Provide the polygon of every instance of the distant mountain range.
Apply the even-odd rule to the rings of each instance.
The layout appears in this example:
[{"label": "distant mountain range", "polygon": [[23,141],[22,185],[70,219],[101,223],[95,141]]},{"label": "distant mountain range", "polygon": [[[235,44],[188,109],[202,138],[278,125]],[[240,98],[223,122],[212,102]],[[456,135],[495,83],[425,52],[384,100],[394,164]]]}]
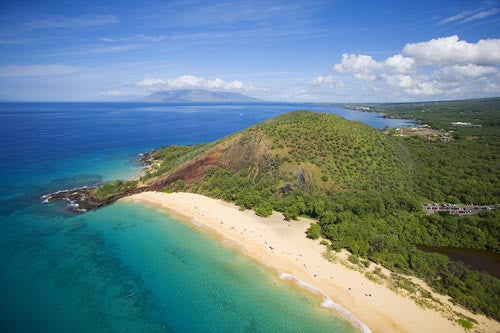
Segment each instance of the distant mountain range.
[{"label": "distant mountain range", "polygon": [[211,91],[200,89],[184,89],[180,90],[170,90],[158,91],[151,94],[140,99],[141,102],[259,102],[261,100],[238,93],[218,91]]}]

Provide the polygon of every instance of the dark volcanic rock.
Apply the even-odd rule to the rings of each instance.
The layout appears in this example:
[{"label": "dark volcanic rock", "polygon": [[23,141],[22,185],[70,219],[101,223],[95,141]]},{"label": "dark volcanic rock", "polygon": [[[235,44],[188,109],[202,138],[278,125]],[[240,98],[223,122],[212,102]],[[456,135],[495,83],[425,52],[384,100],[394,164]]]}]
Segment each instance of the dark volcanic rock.
[{"label": "dark volcanic rock", "polygon": [[[71,209],[78,212],[83,212],[101,207],[112,203],[119,199],[129,195],[142,192],[147,190],[147,187],[143,187],[131,189],[103,198],[96,195],[96,187],[90,187],[84,186],[84,187],[58,191],[53,193],[48,194],[41,196],[42,202],[50,202],[59,200],[63,200],[68,202]],[[139,154],[138,162],[148,166],[154,162],[153,154],[157,151],[152,149],[152,151]]]},{"label": "dark volcanic rock", "polygon": [[138,162],[143,164],[146,166],[153,164],[154,160],[153,156],[154,154],[157,150],[152,150],[152,151],[141,153],[138,155],[139,157],[137,161]]},{"label": "dark volcanic rock", "polygon": [[42,196],[41,198],[45,202],[49,202],[59,200],[64,200],[69,202],[69,205],[73,210],[82,212],[102,206],[104,204],[104,200],[98,198],[92,193],[94,189],[84,187],[80,188],[68,190],[64,190]]},{"label": "dark volcanic rock", "polygon": [[95,209],[112,203],[123,197],[133,194],[145,191],[147,188],[143,187],[139,188],[135,188],[102,198],[95,194],[95,188],[87,188],[82,188],[60,191],[42,196],[43,202],[48,202],[62,200],[69,202],[69,206],[74,210],[80,212],[84,212],[88,210]]}]

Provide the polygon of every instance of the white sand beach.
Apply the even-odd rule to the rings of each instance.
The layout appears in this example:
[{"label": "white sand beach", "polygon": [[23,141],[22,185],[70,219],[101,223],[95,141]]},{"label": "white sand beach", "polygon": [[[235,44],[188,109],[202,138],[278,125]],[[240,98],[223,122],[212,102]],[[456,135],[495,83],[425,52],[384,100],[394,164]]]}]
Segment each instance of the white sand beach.
[{"label": "white sand beach", "polygon": [[[461,326],[447,319],[439,312],[419,307],[413,300],[397,294],[385,286],[370,281],[362,273],[328,261],[322,255],[326,247],[319,244],[319,240],[312,240],[305,237],[305,232],[311,221],[301,218],[296,221],[285,221],[282,215],[276,212],[269,218],[258,217],[251,211],[241,211],[235,205],[201,195],[189,193],[173,193],[145,192],[122,199],[160,208],[184,221],[189,222],[218,238],[226,245],[234,248],[249,257],[274,270],[284,278],[292,276],[325,295],[334,302],[346,309],[373,332],[437,332],[441,333],[454,332],[466,332]],[[449,305],[478,321],[474,330],[485,332],[500,332],[500,324],[483,316],[473,314],[448,302],[445,297],[439,297]]]}]

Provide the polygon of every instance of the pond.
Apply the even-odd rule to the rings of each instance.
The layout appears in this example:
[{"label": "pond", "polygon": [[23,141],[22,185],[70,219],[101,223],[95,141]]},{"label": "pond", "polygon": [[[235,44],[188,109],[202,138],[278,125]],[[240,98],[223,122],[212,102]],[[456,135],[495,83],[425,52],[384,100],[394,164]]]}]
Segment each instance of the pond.
[{"label": "pond", "polygon": [[460,261],[462,262],[471,268],[480,271],[485,272],[498,278],[500,278],[500,254],[491,251],[485,250],[450,247],[439,247],[419,245],[417,248],[425,252],[431,252],[444,254],[448,256],[451,260]]}]

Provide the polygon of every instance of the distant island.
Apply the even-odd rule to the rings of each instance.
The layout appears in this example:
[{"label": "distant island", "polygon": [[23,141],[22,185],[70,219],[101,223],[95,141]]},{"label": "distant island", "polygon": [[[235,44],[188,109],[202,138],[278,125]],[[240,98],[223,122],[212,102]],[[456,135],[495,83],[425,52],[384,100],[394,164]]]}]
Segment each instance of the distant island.
[{"label": "distant island", "polygon": [[[375,105],[369,109],[393,116],[415,119],[431,128],[451,133],[448,140],[429,140],[428,136],[404,135],[394,130],[379,131],[367,125],[330,114],[299,111],[281,115],[214,142],[184,146],[173,145],[142,154],[141,160],[148,166],[139,179],[111,182],[96,188],[73,189],[44,196],[45,201],[66,199],[82,210],[93,209],[131,195],[135,200],[173,209],[196,216],[213,215],[219,230],[226,230],[230,222],[217,215],[224,207],[203,197],[165,194],[176,192],[190,192],[234,203],[242,209],[252,209],[258,217],[276,217],[277,212],[288,222],[284,225],[295,230],[295,219],[301,221],[302,235],[323,244],[324,259],[362,273],[366,279],[358,281],[360,285],[375,282],[410,298],[421,307],[438,311],[446,318],[468,330],[474,327],[496,330],[500,316],[500,280],[496,273],[475,268],[474,262],[457,261],[435,251],[435,246],[452,250],[471,249],[487,251],[491,257],[500,253],[500,216],[498,190],[499,186],[497,137],[500,126],[498,111],[500,99],[418,104]],[[424,203],[446,207],[475,203],[489,205],[487,209],[468,214],[455,216],[444,211],[432,214],[425,210]],[[450,124],[457,121],[474,122],[482,127],[457,127]],[[307,281],[314,283],[319,274],[330,274],[330,271],[311,271]],[[312,260],[303,263],[303,268],[324,265],[324,260]],[[274,254],[276,244],[283,239],[263,238],[274,243],[264,245]],[[346,295],[354,295],[349,286],[331,280],[333,285],[347,289]],[[229,228],[237,228],[242,233],[250,226],[231,224]],[[314,219],[308,228],[304,226],[304,217]],[[403,327],[400,331],[419,331],[418,327]],[[283,243],[279,251],[293,251]],[[377,297],[393,297],[379,290]],[[438,294],[448,295],[453,301],[445,301]],[[378,320],[361,317],[370,325]],[[309,260],[310,256],[300,253],[300,260]],[[366,292],[360,299],[373,297],[371,292]],[[392,308],[404,306],[399,300]],[[305,243],[298,250],[304,250],[310,246]],[[416,277],[427,284],[414,283]],[[206,200],[205,211],[198,210]],[[358,317],[364,312],[352,309]],[[214,228],[213,221],[206,224]],[[411,313],[419,311],[416,306]]]},{"label": "distant island", "polygon": [[169,90],[157,91],[140,99],[141,102],[260,102],[261,100],[238,93],[221,91],[212,91],[201,89],[182,89],[180,90]]}]

